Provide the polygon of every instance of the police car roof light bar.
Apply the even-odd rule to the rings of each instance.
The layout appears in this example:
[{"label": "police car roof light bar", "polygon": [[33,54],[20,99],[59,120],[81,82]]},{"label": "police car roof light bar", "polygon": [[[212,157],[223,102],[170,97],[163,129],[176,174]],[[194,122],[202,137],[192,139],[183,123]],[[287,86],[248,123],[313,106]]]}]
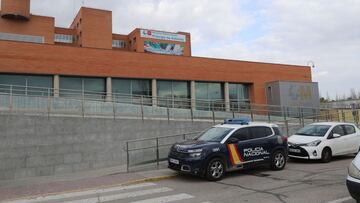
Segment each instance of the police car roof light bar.
[{"label": "police car roof light bar", "polygon": [[251,119],[245,117],[243,118],[238,118],[230,119],[226,119],[224,120],[224,124],[237,124],[244,125],[248,125],[251,120]]}]

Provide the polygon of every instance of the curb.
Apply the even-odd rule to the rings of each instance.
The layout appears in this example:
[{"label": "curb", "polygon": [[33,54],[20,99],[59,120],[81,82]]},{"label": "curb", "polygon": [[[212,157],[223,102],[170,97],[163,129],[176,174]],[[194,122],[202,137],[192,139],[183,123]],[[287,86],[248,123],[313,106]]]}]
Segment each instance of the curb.
[{"label": "curb", "polygon": [[82,191],[93,190],[105,189],[113,187],[124,186],[132,185],[137,184],[148,182],[152,182],[164,180],[169,179],[176,177],[175,173],[174,175],[170,175],[162,176],[152,177],[141,179],[135,180],[117,184],[107,185],[103,185],[96,187],[91,187],[82,189],[65,191],[54,193],[48,193],[31,196],[25,196],[17,198],[12,199],[8,199],[0,200],[0,203],[5,202],[5,203],[15,201],[29,199],[34,199],[40,197],[44,197],[58,195],[69,193],[82,192]]}]

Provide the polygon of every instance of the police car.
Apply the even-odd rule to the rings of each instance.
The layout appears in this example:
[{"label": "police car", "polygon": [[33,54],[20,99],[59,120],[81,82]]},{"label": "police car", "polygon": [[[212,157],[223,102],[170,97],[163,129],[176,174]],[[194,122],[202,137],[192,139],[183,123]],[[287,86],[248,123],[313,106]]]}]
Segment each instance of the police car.
[{"label": "police car", "polygon": [[287,160],[288,146],[287,141],[287,137],[281,135],[278,125],[265,123],[255,123],[251,122],[247,119],[227,119],[223,124],[217,125],[209,129],[193,140],[175,144],[171,147],[168,159],[169,168],[178,171],[185,173],[202,176],[212,181],[216,181],[222,179],[225,173],[230,171],[237,170],[260,164],[269,164],[273,170],[281,170],[285,167]]}]

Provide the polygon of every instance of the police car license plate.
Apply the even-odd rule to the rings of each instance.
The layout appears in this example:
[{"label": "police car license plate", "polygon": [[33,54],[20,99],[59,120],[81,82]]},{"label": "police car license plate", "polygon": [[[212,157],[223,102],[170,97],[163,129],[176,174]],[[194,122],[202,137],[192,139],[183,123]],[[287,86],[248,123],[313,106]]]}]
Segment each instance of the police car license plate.
[{"label": "police car license plate", "polygon": [[178,165],[179,164],[179,160],[173,159],[168,160],[171,162],[169,163],[177,164]]},{"label": "police car license plate", "polygon": [[301,153],[301,151],[302,150],[298,149],[289,148],[289,151],[292,152],[297,153]]}]

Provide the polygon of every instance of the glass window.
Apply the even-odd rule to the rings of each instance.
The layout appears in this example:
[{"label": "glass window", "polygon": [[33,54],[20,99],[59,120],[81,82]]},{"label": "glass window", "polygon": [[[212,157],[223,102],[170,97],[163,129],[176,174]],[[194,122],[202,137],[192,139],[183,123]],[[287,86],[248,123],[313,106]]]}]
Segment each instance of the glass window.
[{"label": "glass window", "polygon": [[323,137],[327,133],[331,126],[329,125],[308,125],[301,129],[296,133],[296,135],[311,136]]},{"label": "glass window", "polygon": [[[0,76],[1,92],[8,93],[10,93],[11,90],[13,94],[25,94],[26,92],[26,76],[22,75],[15,75],[5,74],[1,74]],[[12,89],[12,90],[9,89],[13,88]]]},{"label": "glass window", "polygon": [[[28,89],[27,87],[28,95],[32,95],[45,96],[50,94],[51,95],[52,93],[50,89],[48,89],[53,87],[53,77],[51,76],[28,76],[27,79],[27,83]],[[44,89],[45,88],[47,89]]]},{"label": "glass window", "polygon": [[113,96],[116,101],[124,103],[135,103],[140,104],[151,105],[151,80],[129,79],[112,79],[112,91],[114,95]]},{"label": "glass window", "polygon": [[275,135],[282,135],[282,134],[281,130],[277,127],[273,127],[273,129],[275,133]]},{"label": "glass window", "polygon": [[234,129],[232,128],[214,127],[213,127],[201,134],[201,135],[196,139],[200,141],[215,142],[221,142],[226,136],[229,133]]},{"label": "glass window", "polygon": [[123,94],[130,95],[131,93],[131,80],[123,79],[112,79],[112,92],[115,94]]},{"label": "glass window", "polygon": [[60,77],[60,96],[65,97],[78,98],[82,98],[83,96],[87,99],[103,99],[105,94],[105,79],[103,78],[92,78],[72,77]]},{"label": "glass window", "polygon": [[190,98],[190,96],[189,83],[187,82],[173,81],[172,84],[172,93],[174,98],[186,98],[186,99]]},{"label": "glass window", "polygon": [[159,106],[167,106],[173,108],[190,108],[190,102],[189,100],[190,96],[189,83],[185,81],[163,81],[159,80],[161,81],[157,81],[158,103]]},{"label": "glass window", "polygon": [[343,127],[339,125],[337,126],[335,126],[332,131],[333,134],[338,134],[342,136],[345,135],[345,132]]},{"label": "glass window", "polygon": [[0,40],[18,41],[23,42],[40,43],[44,43],[44,37],[42,36],[40,36],[24,35],[9,33],[0,33]]},{"label": "glass window", "polygon": [[29,95],[46,96],[50,93],[52,92],[48,90],[51,89],[53,84],[53,77],[51,76],[38,76],[30,75],[4,74],[0,74],[0,91],[6,93],[10,93],[10,87],[13,94],[25,95]]},{"label": "glass window", "polygon": [[251,127],[250,130],[251,134],[251,138],[253,139],[262,138],[272,135],[272,130],[270,128],[266,127]]},{"label": "glass window", "polygon": [[240,109],[247,108],[248,108],[248,104],[250,103],[249,91],[249,87],[248,85],[240,84],[236,84],[233,83],[229,84],[229,91],[230,103],[231,109],[240,111]]},{"label": "glass window", "polygon": [[121,40],[112,40],[112,47],[117,48],[125,48],[126,46],[126,45],[125,41]]},{"label": "glass window", "polygon": [[170,81],[157,81],[157,89],[158,97],[168,98],[172,98],[173,94],[172,93],[172,82]]},{"label": "glass window", "polygon": [[55,42],[66,43],[71,43],[69,44],[73,43],[74,40],[72,39],[74,38],[73,35],[57,34],[55,34],[54,42],[55,40]]},{"label": "glass window", "polygon": [[236,138],[240,141],[245,141],[249,139],[249,128],[242,128],[238,130],[230,137],[234,137]]},{"label": "glass window", "polygon": [[103,99],[106,97],[104,97],[106,90],[105,83],[105,79],[103,78],[83,78],[83,86],[85,97],[85,98],[92,99]]},{"label": "glass window", "polygon": [[143,95],[148,96],[152,95],[150,93],[151,85],[150,80],[132,80],[132,94],[135,95]]},{"label": "glass window", "polygon": [[346,134],[348,135],[356,133],[355,127],[350,125],[345,125]]},{"label": "glass window", "polygon": [[83,91],[82,84],[82,78],[74,77],[60,77],[60,96],[62,97],[81,98],[82,98],[82,89]]},{"label": "glass window", "polygon": [[200,110],[223,110],[225,106],[224,102],[223,85],[220,83],[212,83],[200,82],[196,82],[195,86],[196,98],[196,108]]}]

